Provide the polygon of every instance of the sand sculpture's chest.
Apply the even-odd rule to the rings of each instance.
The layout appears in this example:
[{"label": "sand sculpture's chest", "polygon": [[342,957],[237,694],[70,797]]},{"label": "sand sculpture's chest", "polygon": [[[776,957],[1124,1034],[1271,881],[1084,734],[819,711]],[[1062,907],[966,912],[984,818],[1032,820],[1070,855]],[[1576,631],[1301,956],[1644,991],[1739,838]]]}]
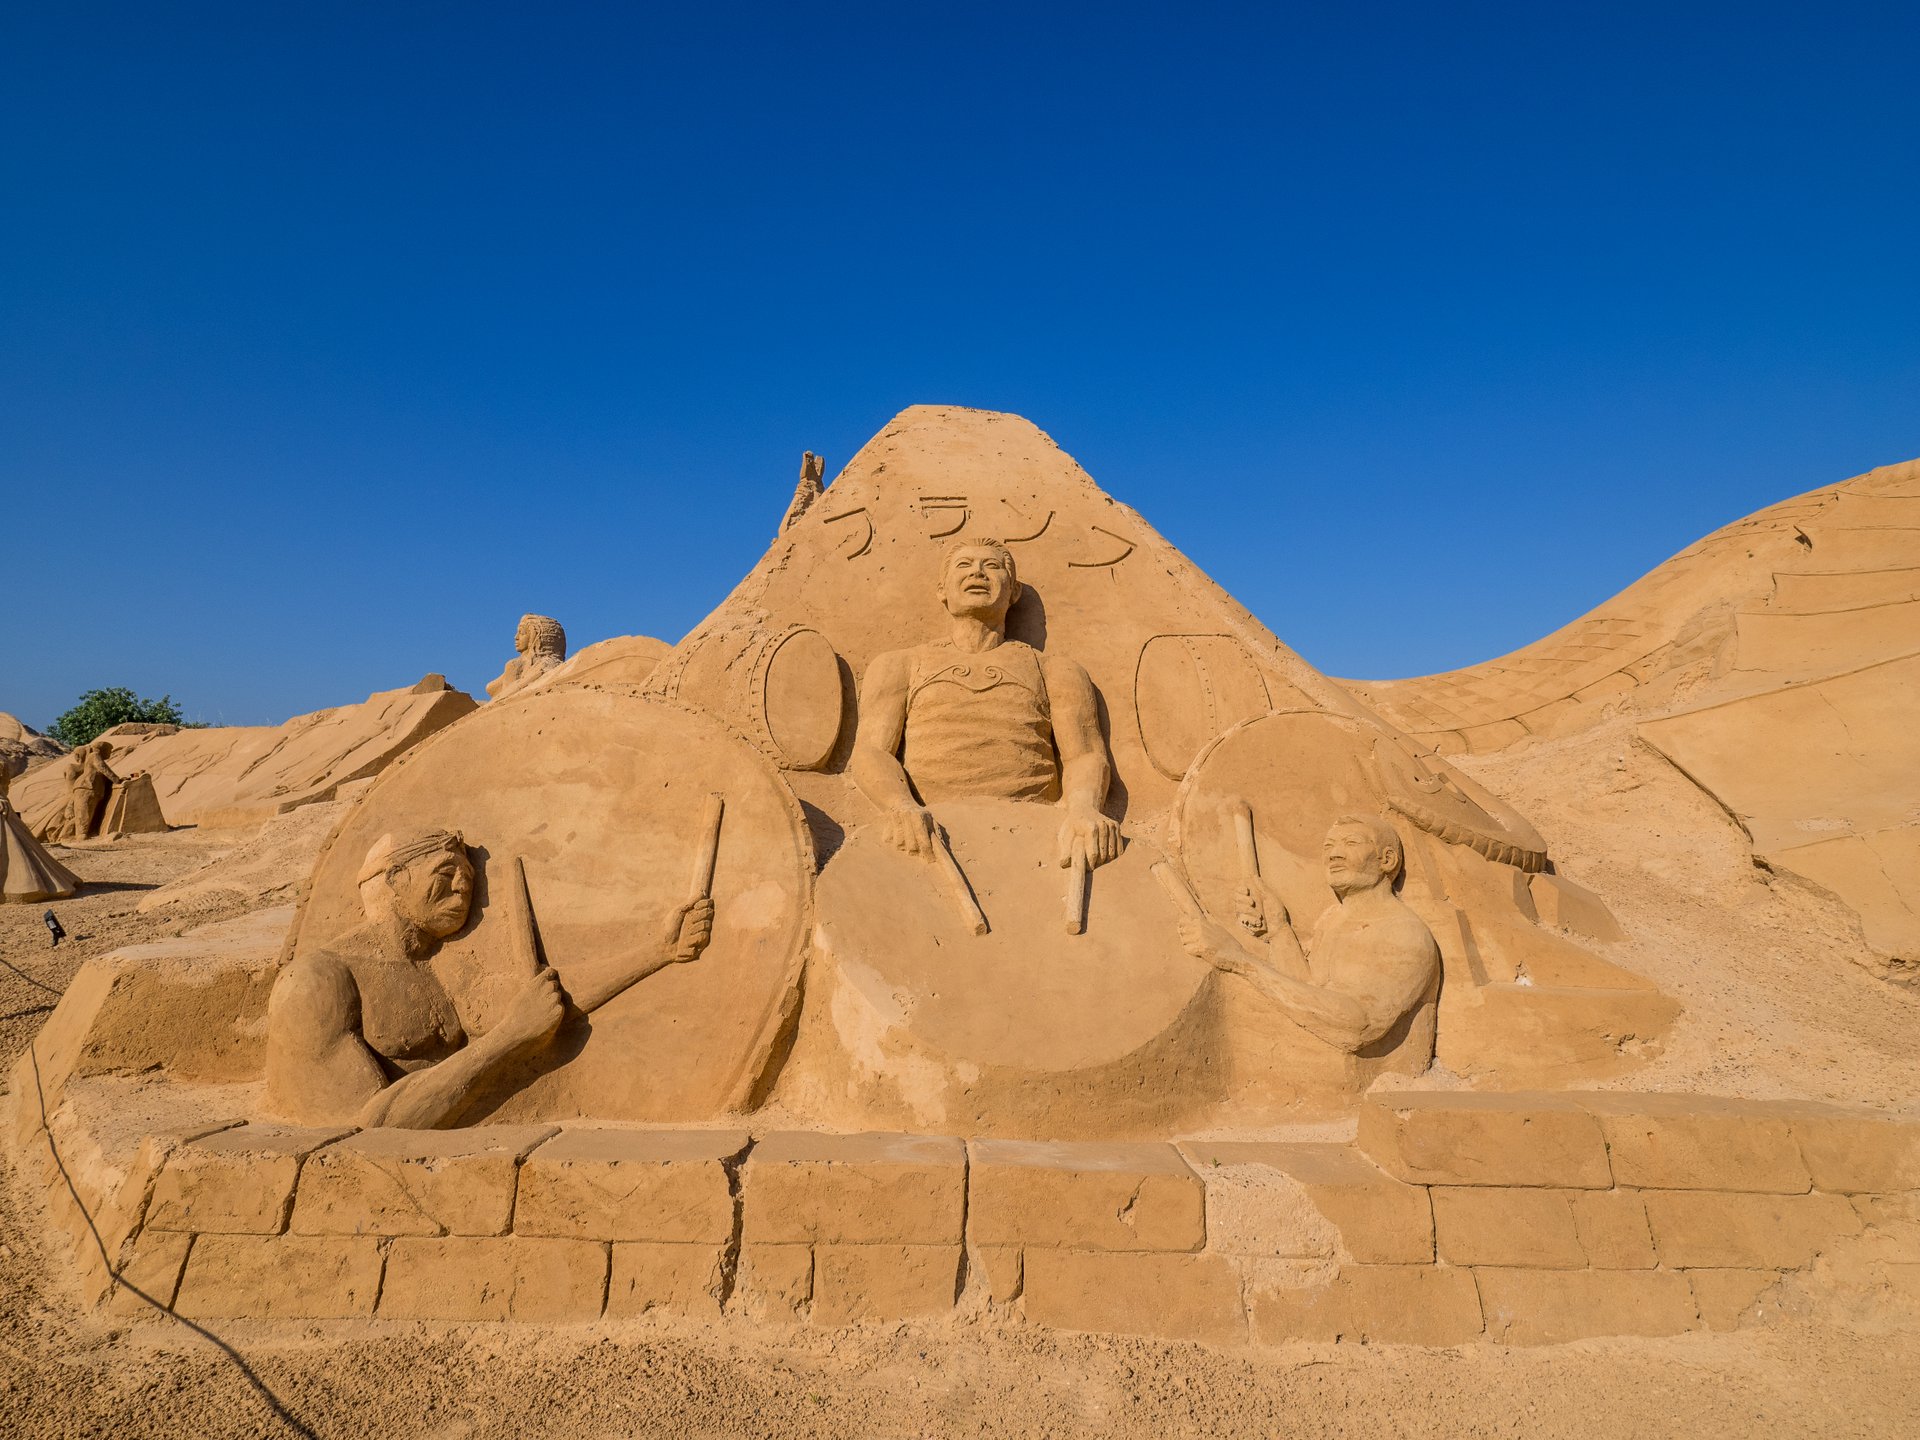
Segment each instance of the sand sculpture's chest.
[{"label": "sand sculpture's chest", "polygon": [[1051,799],[1057,794],[1058,776],[1049,704],[1038,653],[1020,642],[1007,642],[982,655],[963,654],[945,646],[924,647],[914,653],[907,707],[902,762],[924,802],[973,796],[1015,799]]},{"label": "sand sculpture's chest", "polygon": [[360,998],[362,1035],[369,1047],[401,1068],[408,1069],[437,1061],[461,1046],[465,1034],[447,992],[430,972],[412,964],[356,958],[350,963]]}]

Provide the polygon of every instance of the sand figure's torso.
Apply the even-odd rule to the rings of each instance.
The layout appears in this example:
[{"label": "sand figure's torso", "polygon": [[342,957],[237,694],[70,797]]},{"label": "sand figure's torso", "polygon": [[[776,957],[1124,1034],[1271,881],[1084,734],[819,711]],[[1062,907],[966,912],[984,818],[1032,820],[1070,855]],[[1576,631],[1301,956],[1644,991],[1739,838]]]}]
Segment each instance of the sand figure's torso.
[{"label": "sand figure's torso", "polygon": [[1059,772],[1045,678],[1039,653],[1020,641],[1008,641],[980,654],[967,653],[949,644],[930,644],[912,649],[901,763],[925,804],[964,796],[1047,801],[1059,797]]},{"label": "sand figure's torso", "polygon": [[367,926],[346,934],[313,962],[344,971],[358,998],[360,1036],[369,1048],[401,1072],[410,1072],[442,1060],[462,1046],[466,1037],[453,1003],[437,977],[425,965],[388,954]]},{"label": "sand figure's torso", "polygon": [[1309,970],[1315,984],[1355,996],[1372,994],[1405,986],[1409,991],[1424,983],[1429,991],[1439,975],[1439,954],[1430,932],[1418,915],[1396,898],[1393,904],[1364,914],[1337,903],[1328,907],[1316,922],[1308,955]]}]

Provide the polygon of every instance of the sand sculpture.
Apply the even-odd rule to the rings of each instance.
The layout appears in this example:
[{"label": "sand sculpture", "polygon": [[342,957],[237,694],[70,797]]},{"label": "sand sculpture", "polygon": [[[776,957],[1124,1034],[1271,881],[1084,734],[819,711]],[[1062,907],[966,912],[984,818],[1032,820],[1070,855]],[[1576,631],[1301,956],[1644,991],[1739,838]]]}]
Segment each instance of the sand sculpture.
[{"label": "sand sculpture", "polygon": [[1060,864],[1081,873],[1118,857],[1119,825],[1103,813],[1111,772],[1090,679],[1075,662],[1005,637],[1007,613],[1020,592],[1012,551],[995,539],[957,542],[940,561],[936,590],[952,624],[947,640],[876,656],[865,678],[851,771],[866,797],[882,810],[889,840],[916,855],[946,854],[928,804],[975,797],[1059,802],[1065,812],[1059,836]]},{"label": "sand sculpture", "polygon": [[523,980],[498,1024],[482,1036],[468,1037],[447,990],[424,964],[439,943],[466,924],[474,874],[461,837],[440,830],[398,840],[386,835],[374,844],[361,868],[359,886],[367,920],[325,948],[304,953],[282,976],[270,1004],[266,1069],[268,1106],[294,1120],[431,1128],[457,1123],[484,1078],[513,1065],[553,1039],[569,1003],[582,1015],[593,1011],[667,964],[695,959],[711,937],[712,901],[702,896],[675,910],[659,952],[566,991],[551,968],[538,962],[538,942],[522,872],[515,875]]},{"label": "sand sculpture", "polygon": [[528,614],[522,616],[517,626],[514,639],[516,658],[508,662],[500,676],[485,687],[490,698],[499,699],[511,694],[563,665],[567,658],[566,636],[562,625],[551,617]]},{"label": "sand sculpture", "polygon": [[1620,926],[1521,813],[1289,650],[1024,420],[984,412],[916,406],[789,512],[765,557],[709,617],[635,683],[546,674],[384,765],[321,848],[297,910],[89,965],[16,1075],[16,1142],[101,1158],[60,1171],[105,1209],[98,1297],[127,1274],[189,1315],[345,1315],[552,1320],[673,1310],[835,1324],[994,1305],[1038,1323],[1240,1343],[1289,1337],[1538,1341],[1713,1323],[1872,1226],[1852,1199],[1920,1191],[1920,1129],[1872,1112],[1588,1090],[1657,1058],[1679,1006],[1609,956]]},{"label": "sand sculpture", "polygon": [[7,760],[0,756],[0,902],[26,903],[67,897],[76,892],[79,883],[76,877],[46,851],[13,808],[9,796],[14,772]]},{"label": "sand sculpture", "polygon": [[1427,926],[1394,893],[1404,872],[1404,846],[1393,826],[1376,815],[1337,816],[1323,844],[1329,885],[1335,899],[1313,928],[1309,955],[1279,894],[1255,878],[1241,888],[1237,927],[1214,924],[1195,906],[1183,917],[1180,934],[1189,953],[1249,982],[1300,1026],[1329,1045],[1353,1054],[1380,1041],[1419,1012],[1421,1035],[1413,1050],[1432,1053],[1432,1008],[1440,978],[1439,951]]},{"label": "sand sculpture", "polygon": [[1883,977],[1920,985],[1920,828],[1910,802],[1920,783],[1920,752],[1909,736],[1910,698],[1920,681],[1920,463],[1886,467],[1782,502],[1707,536],[1583,618],[1519,652],[1450,674],[1353,686],[1389,720],[1441,751],[1497,752],[1531,736],[1563,736],[1608,724],[1625,726],[1736,817],[1750,835],[1756,862],[1826,887],[1856,912]]},{"label": "sand sculpture", "polygon": [[102,836],[159,832],[168,828],[157,799],[151,777],[144,771],[131,771],[124,776],[115,772],[109,762],[115,750],[110,740],[98,739],[73,751],[61,768],[65,789],[62,800],[39,826],[39,838],[52,843],[72,843]]},{"label": "sand sculpture", "polygon": [[10,764],[14,773],[18,774],[29,766],[67,753],[67,747],[56,740],[26,725],[10,714],[0,710],[0,765]]},{"label": "sand sculpture", "polygon": [[[280,725],[189,728],[160,725],[121,725],[106,733],[118,765],[147,773],[166,823],[214,828],[249,826],[307,804],[330,799],[341,786],[375,775],[411,746],[475,709],[473,698],[450,687],[442,676],[429,675],[410,687],[372,694],[364,702],[299,716]],[[15,792],[17,806],[38,832],[65,802],[66,790],[57,766],[41,763],[22,776]]]}]

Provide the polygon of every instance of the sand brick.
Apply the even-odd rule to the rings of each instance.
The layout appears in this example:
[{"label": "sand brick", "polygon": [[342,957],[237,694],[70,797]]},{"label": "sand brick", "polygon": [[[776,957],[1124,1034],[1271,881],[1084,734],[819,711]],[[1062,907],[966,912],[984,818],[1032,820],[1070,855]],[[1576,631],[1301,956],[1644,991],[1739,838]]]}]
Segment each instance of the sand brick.
[{"label": "sand brick", "polygon": [[203,1234],[194,1239],[174,1307],[180,1314],[193,1318],[327,1318],[371,1315],[380,1289],[382,1258],[378,1241],[370,1237],[267,1236],[248,1234]]},{"label": "sand brick", "polygon": [[1665,1336],[1699,1328],[1694,1296],[1684,1277],[1668,1271],[1572,1271],[1484,1268],[1475,1270],[1490,1339],[1514,1345],[1551,1344],[1591,1337],[1620,1335]]},{"label": "sand brick", "polygon": [[606,1313],[610,1319],[637,1316],[657,1308],[684,1314],[718,1317],[725,1288],[725,1245],[660,1242],[620,1242],[613,1245]]},{"label": "sand brick", "polygon": [[600,1316],[607,1286],[608,1258],[605,1244],[581,1240],[453,1236],[449,1237],[403,1237],[392,1242],[379,1306],[382,1316],[412,1319],[562,1321],[590,1320]]},{"label": "sand brick", "polygon": [[1581,1096],[1580,1103],[1598,1116],[1608,1144],[1615,1179],[1621,1186],[1804,1194],[1812,1183],[1785,1115],[1775,1106],[1718,1097],[1663,1094],[1600,1093]]},{"label": "sand brick", "polygon": [[810,1303],[813,1291],[814,1267],[812,1246],[804,1244],[743,1244],[739,1259],[735,1295],[743,1299],[749,1309],[767,1318],[790,1318]]},{"label": "sand brick", "polygon": [[1570,1194],[1578,1238],[1589,1265],[1597,1269],[1652,1269],[1657,1260],[1642,1198],[1630,1192],[1581,1191]]},{"label": "sand brick", "polygon": [[1782,1280],[1781,1272],[1773,1270],[1726,1269],[1692,1269],[1685,1272],[1694,1292],[1701,1321],[1711,1331],[1730,1331],[1738,1328],[1745,1319],[1759,1317],[1761,1297]]},{"label": "sand brick", "polygon": [[1847,1113],[1834,1106],[1830,1113],[1797,1113],[1789,1122],[1816,1189],[1847,1193],[1893,1192],[1920,1189],[1920,1125],[1866,1113]]},{"label": "sand brick", "polygon": [[956,1245],[961,1241],[966,1204],[966,1150],[959,1139],[882,1134],[835,1135],[789,1132],[770,1135],[757,1142],[744,1172],[743,1236],[748,1242],[766,1244],[794,1243]]},{"label": "sand brick", "polygon": [[1850,1203],[1866,1228],[1866,1233],[1858,1243],[1862,1252],[1880,1260],[1898,1263],[1920,1263],[1920,1193],[1908,1192],[1891,1195],[1859,1195],[1851,1197]]},{"label": "sand brick", "polygon": [[1239,1273],[1222,1256],[1037,1248],[1025,1252],[1024,1308],[1029,1321],[1062,1329],[1133,1334],[1225,1344],[1242,1343],[1245,1338],[1245,1317]]},{"label": "sand brick", "polygon": [[1674,1267],[1795,1269],[1803,1266],[1838,1240],[1858,1234],[1862,1223],[1844,1196],[1832,1195],[1779,1195],[1676,1191],[1648,1191],[1644,1196],[1656,1248],[1663,1263]]},{"label": "sand brick", "polygon": [[810,1317],[814,1324],[837,1325],[896,1320],[950,1311],[956,1299],[961,1251],[959,1245],[871,1244],[822,1244],[814,1246],[813,1303]]},{"label": "sand brick", "polygon": [[388,1129],[366,1130],[310,1155],[300,1174],[290,1228],[293,1233],[401,1236],[494,1235],[505,1234],[512,1216],[518,1161],[555,1131],[551,1126],[473,1128],[447,1131]]},{"label": "sand brick", "polygon": [[147,1231],[133,1245],[121,1267],[109,1300],[109,1309],[113,1314],[129,1318],[151,1317],[172,1306],[194,1237],[183,1232]]},{"label": "sand brick", "polygon": [[975,1140],[969,1146],[971,1161],[968,1228],[976,1245],[1015,1244],[1123,1251],[1196,1251],[1205,1243],[1205,1191],[1202,1182],[1171,1145]]},{"label": "sand brick", "polygon": [[1610,1188],[1612,1182],[1604,1140],[1596,1117],[1571,1102],[1546,1094],[1488,1094],[1465,1092],[1396,1092],[1368,1099],[1361,1107],[1358,1144],[1390,1175],[1412,1184]]},{"label": "sand brick", "polygon": [[1256,1270],[1249,1283],[1249,1305],[1255,1341],[1266,1345],[1301,1340],[1453,1345],[1477,1338],[1483,1330],[1480,1304],[1471,1271],[1449,1267],[1426,1265],[1346,1266],[1330,1277],[1314,1277],[1311,1284],[1288,1283],[1296,1278],[1273,1266]]},{"label": "sand brick", "polygon": [[1543,1189],[1476,1187],[1434,1187],[1432,1199],[1439,1258],[1453,1265],[1519,1266],[1560,1269],[1582,1269],[1588,1261],[1578,1235],[1572,1202],[1573,1192]]},{"label": "sand brick", "polygon": [[1023,1288],[1023,1251],[1018,1246],[979,1246],[970,1251],[970,1264],[983,1278],[989,1298],[995,1303],[1006,1304],[1018,1298]]},{"label": "sand brick", "polygon": [[310,1153],[353,1132],[348,1128],[323,1129],[272,1125],[249,1125],[212,1134],[174,1152],[156,1183],[145,1224],[150,1228],[224,1234],[274,1234],[283,1230],[302,1162]]},{"label": "sand brick", "polygon": [[513,1228],[515,1234],[538,1237],[718,1244],[732,1237],[734,1209],[726,1163],[746,1149],[749,1136],[738,1130],[662,1131],[584,1128],[568,1130],[536,1147],[521,1168]]},{"label": "sand brick", "polygon": [[[1337,1230],[1339,1244],[1353,1261],[1363,1264],[1420,1264],[1434,1259],[1434,1225],[1426,1187],[1405,1184],[1389,1176],[1351,1146],[1331,1143],[1186,1142],[1180,1147],[1203,1179],[1211,1179],[1216,1167],[1264,1166],[1296,1183],[1313,1209]],[[1219,1249],[1232,1221],[1214,1201],[1214,1188],[1209,1187],[1207,1224],[1214,1246]],[[1309,1243],[1284,1246],[1267,1241],[1257,1253],[1308,1258],[1334,1253]]]}]

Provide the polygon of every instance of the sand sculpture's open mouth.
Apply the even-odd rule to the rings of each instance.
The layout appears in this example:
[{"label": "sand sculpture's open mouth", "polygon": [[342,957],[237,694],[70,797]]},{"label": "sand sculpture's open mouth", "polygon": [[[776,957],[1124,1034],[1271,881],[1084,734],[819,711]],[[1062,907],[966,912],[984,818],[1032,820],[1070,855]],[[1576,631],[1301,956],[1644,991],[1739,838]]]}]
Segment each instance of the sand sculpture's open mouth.
[{"label": "sand sculpture's open mouth", "polygon": [[[1302,1338],[1533,1342],[1726,1326],[1821,1259],[1905,1243],[1920,1177],[1920,1126],[1862,1107],[1619,1089],[1671,1043],[1681,1005],[1640,972],[1607,899],[1561,873],[1553,844],[1513,805],[1444,756],[1577,727],[1661,673],[1642,656],[1590,677],[1584,648],[1499,675],[1349,687],[1309,668],[1022,420],[922,406],[899,416],[828,488],[804,481],[774,547],[724,606],[679,645],[566,657],[559,623],[531,615],[487,706],[427,683],[309,727],[354,744],[202,738],[191,780],[164,763],[166,737],[133,737],[159,807],[194,799],[201,824],[259,819],[245,776],[279,755],[273,795],[338,806],[297,904],[89,964],[13,1073],[11,1140],[73,1237],[92,1301],[200,1316],[347,1316],[558,1321],[679,1309],[743,1324],[987,1313],[1048,1325],[1242,1343]],[[85,766],[18,786],[9,847],[86,839],[124,775]],[[1652,743],[1739,789],[1718,709],[1649,721]],[[945,557],[969,542],[1021,580],[1006,619],[959,602],[999,591],[977,574],[932,599]],[[1786,836],[1790,796],[1753,844],[1822,873]],[[1867,709],[1859,668],[1814,682]],[[1865,907],[1896,937],[1903,890]],[[1906,831],[1878,811],[1861,844]],[[250,746],[229,777],[209,755]]]}]

